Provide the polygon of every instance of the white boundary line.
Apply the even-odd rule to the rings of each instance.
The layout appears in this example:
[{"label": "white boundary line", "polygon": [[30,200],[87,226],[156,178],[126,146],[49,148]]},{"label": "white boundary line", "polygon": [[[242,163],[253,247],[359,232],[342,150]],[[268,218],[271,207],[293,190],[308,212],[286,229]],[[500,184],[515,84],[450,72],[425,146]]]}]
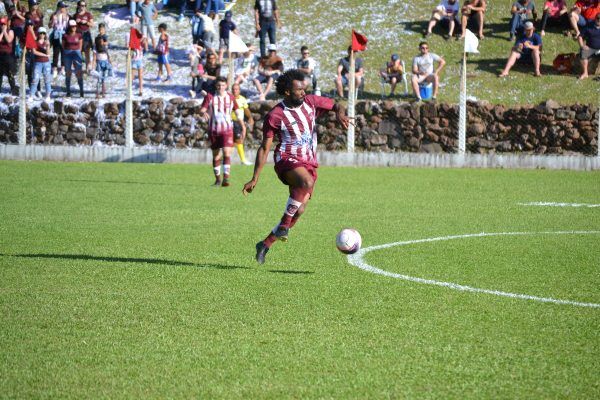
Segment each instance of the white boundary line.
[{"label": "white boundary line", "polygon": [[364,260],[364,256],[369,252],[394,247],[422,243],[477,237],[504,236],[540,235],[593,234],[600,234],[600,231],[557,231],[553,232],[509,232],[469,234],[439,237],[397,242],[367,247],[360,250],[356,254],[348,255],[348,259],[349,263],[359,268],[369,272],[393,278],[419,283],[446,287],[455,290],[488,294],[512,298],[542,302],[583,307],[600,308],[600,304],[596,303],[589,303],[541,297],[524,294],[520,294],[487,289],[476,288],[455,283],[432,280],[409,276],[390,272],[371,266]]},{"label": "white boundary line", "polygon": [[600,207],[600,204],[573,203],[551,202],[530,202],[526,203],[518,203],[518,205],[525,206],[538,206],[559,207],[579,207],[596,208]]}]

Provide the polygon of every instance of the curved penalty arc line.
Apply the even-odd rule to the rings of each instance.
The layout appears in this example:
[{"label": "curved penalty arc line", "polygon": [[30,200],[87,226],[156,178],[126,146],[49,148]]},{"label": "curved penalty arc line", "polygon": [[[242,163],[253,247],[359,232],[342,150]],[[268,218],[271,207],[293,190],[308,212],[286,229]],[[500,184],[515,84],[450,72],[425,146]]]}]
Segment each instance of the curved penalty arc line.
[{"label": "curved penalty arc line", "polygon": [[596,303],[590,303],[559,299],[507,292],[496,290],[478,288],[454,283],[421,278],[391,272],[380,269],[368,264],[364,258],[367,253],[377,250],[385,249],[397,246],[401,246],[424,243],[479,237],[510,236],[543,235],[565,235],[569,234],[574,235],[600,234],[600,231],[556,231],[552,232],[511,232],[483,233],[456,235],[422,239],[389,243],[380,245],[371,246],[360,250],[356,254],[348,255],[348,260],[350,264],[369,272],[393,278],[424,284],[439,286],[461,291],[487,294],[505,297],[549,303],[592,308],[600,308],[600,304]]}]

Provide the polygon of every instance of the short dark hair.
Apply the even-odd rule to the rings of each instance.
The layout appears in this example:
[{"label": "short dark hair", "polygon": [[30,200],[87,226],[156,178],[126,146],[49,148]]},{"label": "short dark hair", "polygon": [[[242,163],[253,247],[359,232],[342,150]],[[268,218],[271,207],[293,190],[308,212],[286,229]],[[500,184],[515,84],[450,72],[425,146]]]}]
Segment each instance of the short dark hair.
[{"label": "short dark hair", "polygon": [[423,45],[428,45],[428,42],[426,41],[421,41],[419,44],[419,48]]},{"label": "short dark hair", "polygon": [[286,71],[277,79],[276,86],[276,90],[279,95],[284,96],[286,95],[285,91],[291,91],[293,88],[293,81],[305,81],[306,76],[303,72],[297,69],[291,69]]},{"label": "short dark hair", "polygon": [[107,27],[106,26],[105,23],[99,23],[98,25],[98,29],[103,28]]},{"label": "short dark hair", "polygon": [[167,30],[167,25],[166,23],[162,23],[158,25],[158,29],[160,30],[161,29]]},{"label": "short dark hair", "polygon": [[221,82],[225,83],[226,85],[227,83],[227,78],[223,76],[220,76],[216,78],[215,84]]},{"label": "short dark hair", "polygon": [[304,46],[301,47],[300,52],[302,53],[307,50],[308,50],[308,47],[304,45]]}]

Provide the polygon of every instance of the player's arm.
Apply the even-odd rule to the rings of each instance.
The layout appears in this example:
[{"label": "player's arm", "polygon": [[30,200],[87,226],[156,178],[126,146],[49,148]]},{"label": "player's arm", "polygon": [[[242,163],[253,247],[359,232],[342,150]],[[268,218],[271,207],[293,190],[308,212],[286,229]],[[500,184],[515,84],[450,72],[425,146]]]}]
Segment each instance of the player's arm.
[{"label": "player's arm", "polygon": [[268,137],[265,135],[263,135],[263,139],[261,144],[257,152],[253,176],[251,180],[244,185],[242,192],[245,195],[251,193],[255,187],[258,181],[261,172],[263,168],[266,163],[273,141],[273,137]]},{"label": "player's arm", "polygon": [[346,111],[344,107],[339,103],[337,103],[333,106],[332,110],[336,113],[336,118],[338,122],[345,129],[347,129],[349,124],[349,119],[346,115]]}]

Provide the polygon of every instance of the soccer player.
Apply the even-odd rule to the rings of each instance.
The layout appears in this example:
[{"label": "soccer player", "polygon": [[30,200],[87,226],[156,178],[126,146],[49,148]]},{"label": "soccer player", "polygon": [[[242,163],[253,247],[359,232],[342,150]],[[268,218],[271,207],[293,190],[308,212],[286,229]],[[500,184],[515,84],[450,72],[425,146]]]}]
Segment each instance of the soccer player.
[{"label": "soccer player", "polygon": [[298,70],[294,69],[287,71],[280,76],[276,84],[277,93],[285,98],[264,117],[262,143],[258,150],[252,179],[244,185],[242,193],[246,195],[254,190],[266,161],[275,135],[279,141],[274,151],[275,171],[281,181],[288,186],[290,195],[280,222],[266,238],[256,244],[256,260],[263,265],[268,250],[277,239],[287,241],[289,229],[295,225],[302,214],[312,194],[317,175],[318,162],[316,157],[317,139],[315,128],[315,119],[331,109],[336,113],[337,120],[344,128],[348,127],[349,121],[345,114],[345,109],[340,104],[336,104],[332,99],[314,95],[306,95],[305,91],[306,87],[305,74]]},{"label": "soccer player", "polygon": [[[216,82],[216,91],[215,95],[208,93],[205,97],[200,110],[201,114],[205,120],[208,120],[208,129],[213,157],[213,167],[215,178],[214,186],[221,186],[226,187],[230,185],[229,180],[230,174],[231,154],[233,146],[233,124],[231,116],[232,112],[236,112],[238,120],[242,120],[243,116],[243,112],[238,106],[233,95],[227,92],[227,79],[224,77],[217,77]],[[221,179],[221,161],[223,161],[223,179]],[[221,148],[223,153],[223,156],[221,160]]]},{"label": "soccer player", "polygon": [[[246,122],[244,119],[239,120],[235,111],[232,115],[234,138],[235,146],[241,161],[243,165],[252,165],[252,163],[246,160],[244,149],[244,141],[247,133]],[[247,99],[241,95],[241,89],[239,83],[234,83],[232,86],[232,93],[238,106],[242,111],[243,116],[247,119],[249,126],[251,132],[253,130],[254,120],[251,112],[250,111]]]}]

